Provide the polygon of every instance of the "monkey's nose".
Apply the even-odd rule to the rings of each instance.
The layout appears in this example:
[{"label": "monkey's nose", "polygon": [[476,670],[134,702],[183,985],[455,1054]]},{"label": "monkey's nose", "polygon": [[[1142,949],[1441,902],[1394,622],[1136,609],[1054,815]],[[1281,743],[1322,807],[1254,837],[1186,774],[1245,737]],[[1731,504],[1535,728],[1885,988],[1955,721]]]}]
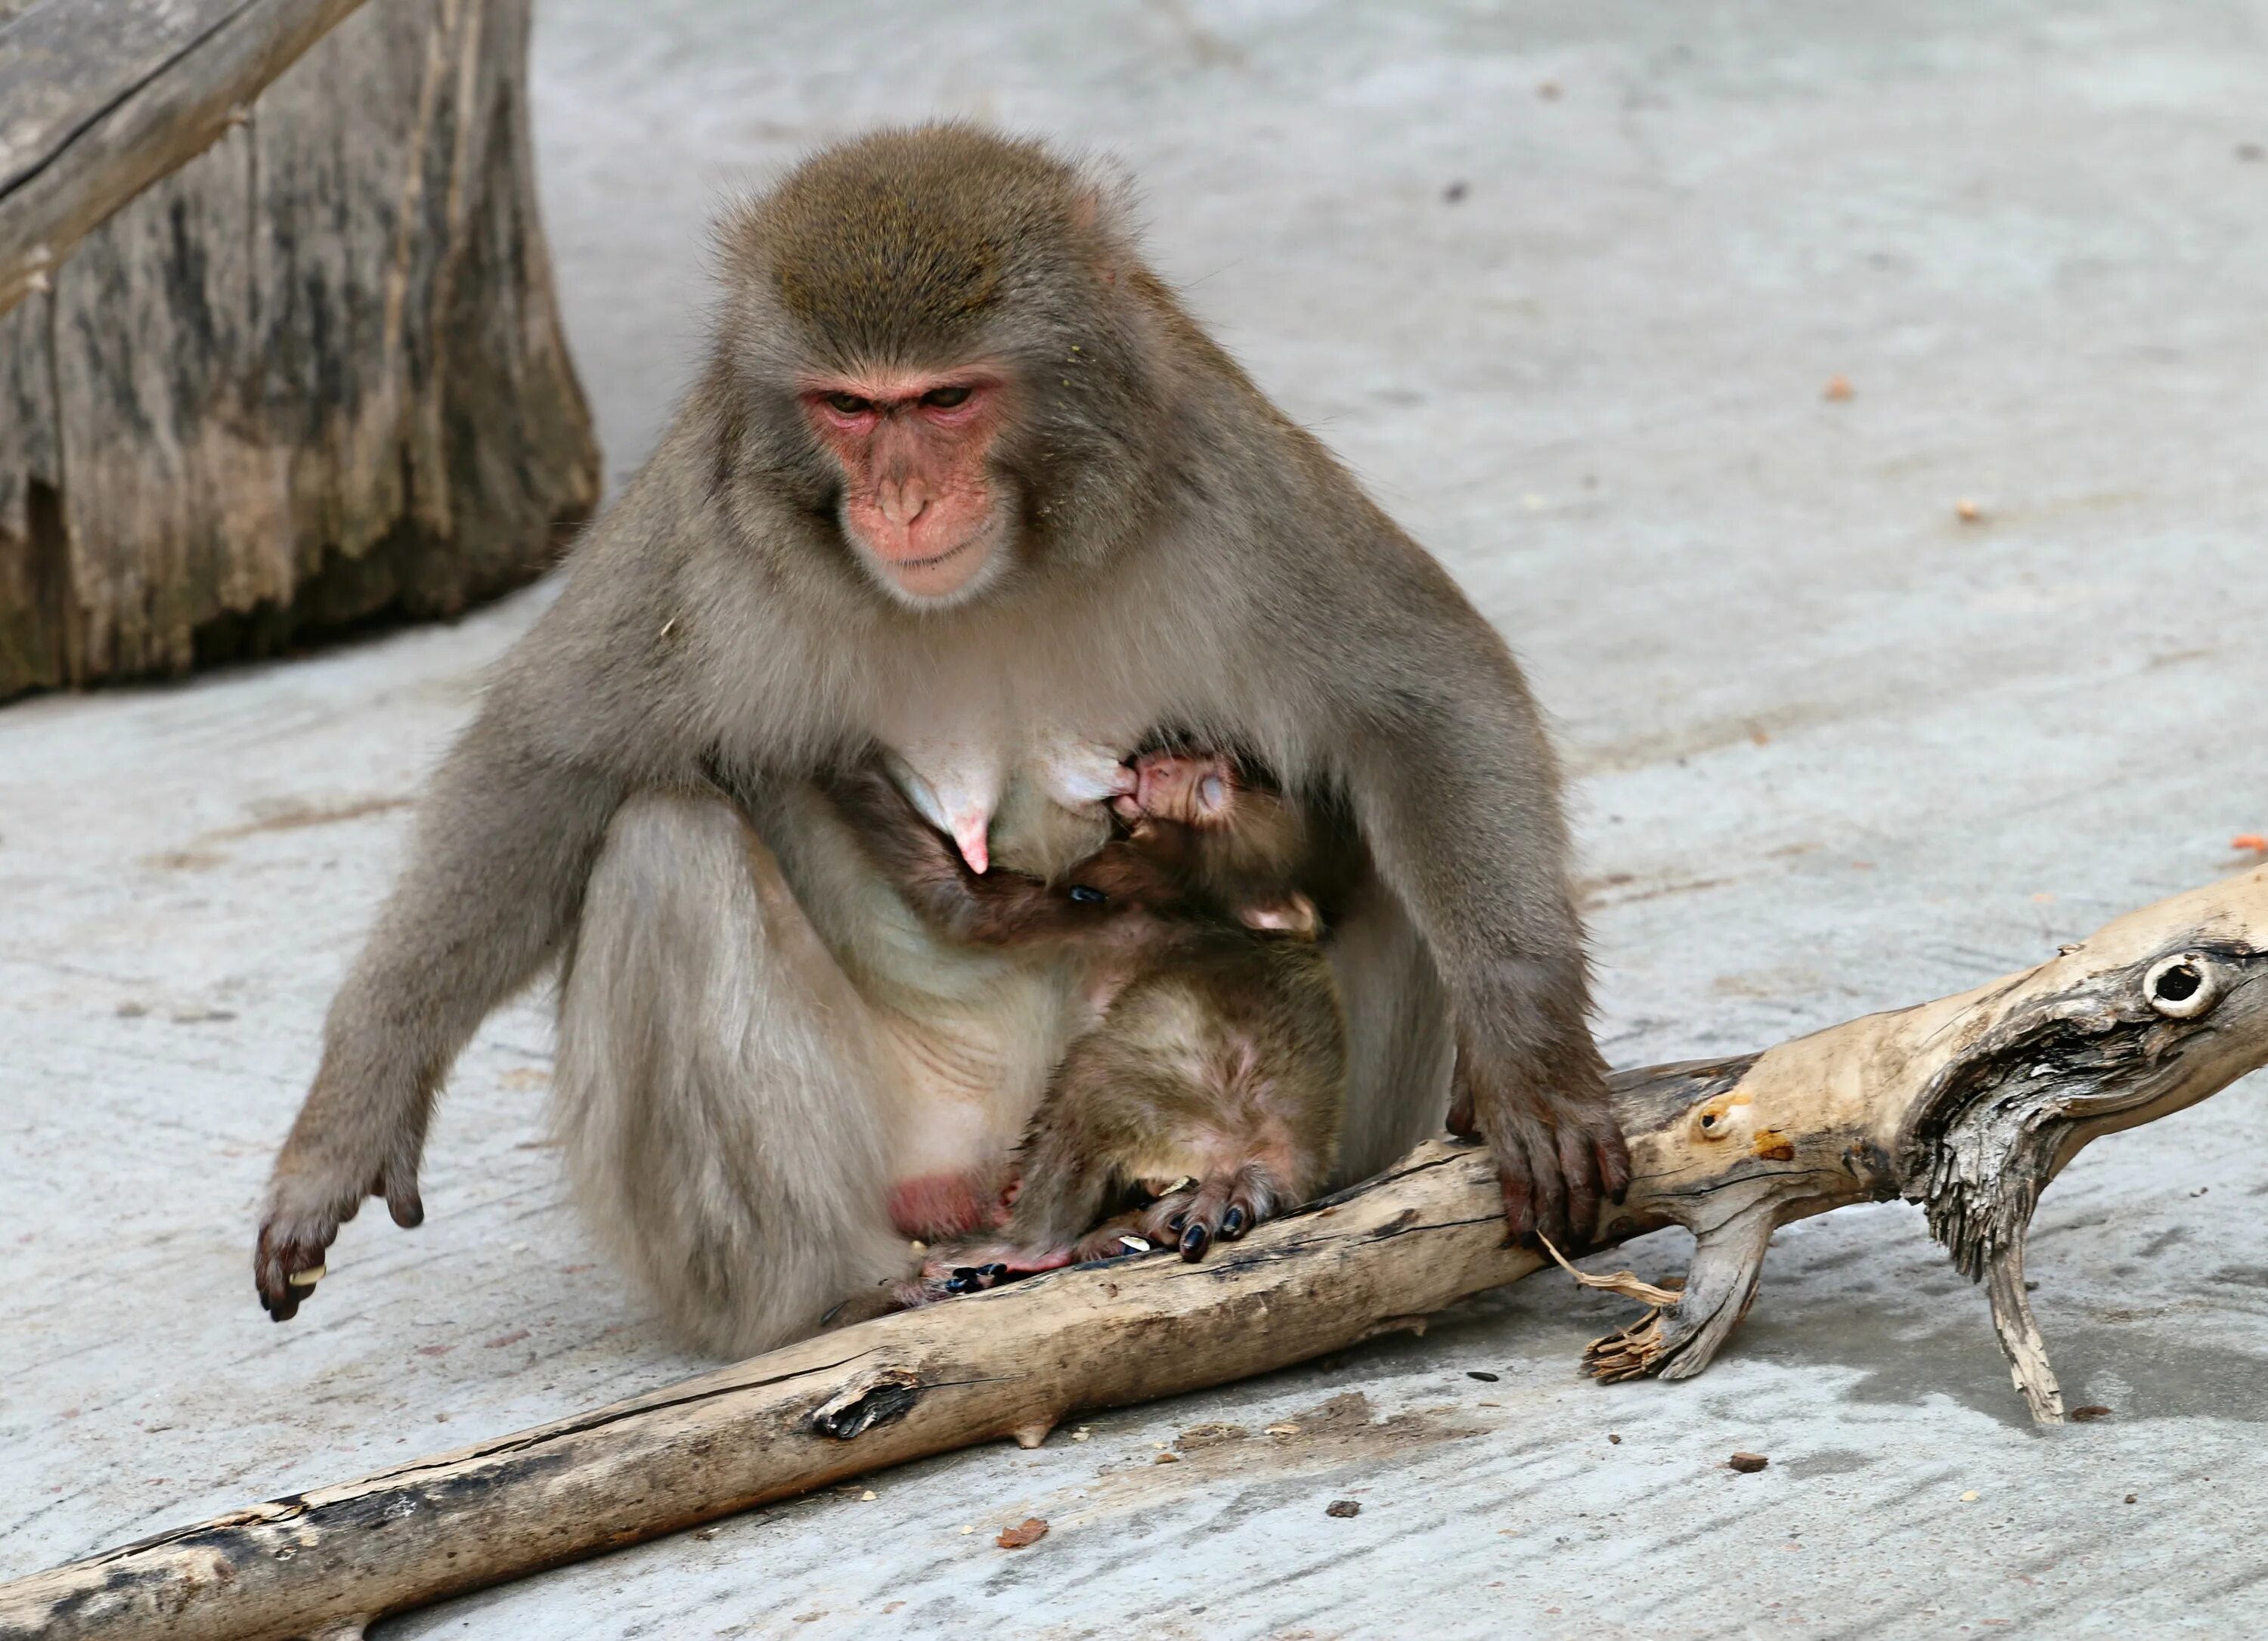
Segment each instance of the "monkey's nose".
[{"label": "monkey's nose", "polygon": [[928,499],[923,486],[909,482],[895,485],[884,484],[879,488],[878,503],[885,519],[894,525],[902,527],[910,526],[925,509]]}]

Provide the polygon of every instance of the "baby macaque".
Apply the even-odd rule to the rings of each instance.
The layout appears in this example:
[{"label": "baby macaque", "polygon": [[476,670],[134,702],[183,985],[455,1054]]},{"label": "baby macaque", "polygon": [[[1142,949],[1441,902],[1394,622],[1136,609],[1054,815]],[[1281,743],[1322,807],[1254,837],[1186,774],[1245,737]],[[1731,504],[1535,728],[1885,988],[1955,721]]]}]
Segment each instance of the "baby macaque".
[{"label": "baby macaque", "polygon": [[1327,894],[1322,850],[1299,809],[1220,757],[1154,754],[1137,760],[1131,788],[1114,801],[1124,831],[1054,879],[996,864],[979,874],[880,768],[869,767],[837,784],[835,794],[879,866],[933,928],[960,942],[1031,952],[1072,966],[1095,1022],[1073,1040],[1018,1151],[1016,1183],[998,1240],[933,1249],[919,1281],[901,1284],[858,1314],[983,1286],[1005,1277],[1174,1243],[1187,1260],[1316,1193],[1332,1168],[1346,1072],[1345,1023],[1329,962],[1318,944],[1322,918],[1307,887]]}]

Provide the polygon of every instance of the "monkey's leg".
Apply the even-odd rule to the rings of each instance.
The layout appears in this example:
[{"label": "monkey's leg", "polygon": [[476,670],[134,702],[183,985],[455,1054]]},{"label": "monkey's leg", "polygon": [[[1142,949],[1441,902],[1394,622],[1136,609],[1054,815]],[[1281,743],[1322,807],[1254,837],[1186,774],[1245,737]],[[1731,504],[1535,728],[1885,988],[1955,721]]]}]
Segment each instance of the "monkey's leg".
[{"label": "monkey's leg", "polygon": [[1343,1185],[1370,1177],[1441,1128],[1449,1100],[1454,1042],[1448,999],[1424,941],[1396,899],[1374,875],[1365,879],[1325,947],[1347,1017],[1348,1078],[1333,1184]]},{"label": "monkey's leg", "polygon": [[847,1294],[906,1273],[907,1250],[887,1230],[878,1085],[867,1009],[814,932],[766,847],[738,811],[719,798],[645,793],[616,814],[586,891],[580,926],[561,990],[556,1118],[578,1199],[620,1260],[649,1288],[675,1329],[706,1350],[741,1356],[816,1330],[825,1312]]}]

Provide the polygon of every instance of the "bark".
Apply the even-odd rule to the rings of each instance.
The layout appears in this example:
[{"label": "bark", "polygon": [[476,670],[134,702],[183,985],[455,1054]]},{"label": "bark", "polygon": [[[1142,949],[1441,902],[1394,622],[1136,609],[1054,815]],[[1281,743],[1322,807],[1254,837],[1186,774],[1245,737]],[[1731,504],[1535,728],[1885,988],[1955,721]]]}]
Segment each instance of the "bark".
[{"label": "bark", "polygon": [[[184,1640],[355,1635],[375,1616],[696,1523],[877,1468],[1005,1436],[1033,1446],[1073,1409],[1132,1403],[1254,1375],[1423,1321],[1430,1312],[1538,1269],[1542,1256],[1504,1246],[1493,1170],[1480,1150],[1431,1142],[1391,1171],[1186,1265],[1169,1255],[1074,1269],[824,1336],[652,1394],[341,1485],[281,1498],[0,1587],[0,1637],[165,1635]],[[1685,1378],[1703,1368],[1748,1307],[1774,1226],[1845,1204],[1903,1196],[1918,1203],[1962,1269],[1985,1281],[2018,1387],[2043,1421],[2060,1417],[2060,1401],[2021,1283],[2023,1238],[2042,1188],[2091,1139],[2196,1103],[2268,1059],[2268,867],[2124,917],[2043,965],[1951,998],[1854,1021],[1754,1056],[1618,1073],[1614,1084],[1639,1182],[1598,1228],[1606,1241],[1675,1223],[1698,1239],[1683,1291],[1652,1288],[1624,1274],[1584,1279],[1649,1301],[1650,1314],[1591,1348],[1593,1372]]]},{"label": "bark", "polygon": [[0,0],[0,314],[42,284],[80,238],[141,191],[224,136],[245,106],[362,0]]},{"label": "bark", "polygon": [[[589,416],[564,346],[536,209],[524,83],[530,0],[388,0],[354,12],[282,73],[217,141],[90,230],[37,292],[0,315],[0,694],[155,673],[263,654],[377,617],[445,616],[534,578],[555,559],[560,526],[587,514],[600,488]],[[210,24],[205,40],[321,10],[262,0],[180,0],[163,15]],[[195,49],[157,68],[129,53],[144,99],[211,65]],[[76,143],[0,200],[0,259],[11,252],[10,201],[76,162]],[[48,0],[0,27],[0,83],[18,33],[80,4]],[[138,9],[100,0],[97,14]]]}]

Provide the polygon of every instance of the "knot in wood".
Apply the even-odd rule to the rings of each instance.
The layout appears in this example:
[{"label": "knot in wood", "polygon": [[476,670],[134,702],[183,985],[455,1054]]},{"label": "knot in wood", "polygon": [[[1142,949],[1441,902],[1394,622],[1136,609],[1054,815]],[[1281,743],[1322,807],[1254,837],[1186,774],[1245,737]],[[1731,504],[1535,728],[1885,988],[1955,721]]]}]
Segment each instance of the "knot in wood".
[{"label": "knot in wood", "polygon": [[923,1390],[917,1375],[909,1370],[893,1369],[869,1375],[823,1403],[809,1416],[808,1424],[814,1433],[843,1441],[852,1440],[870,1429],[895,1423],[909,1415],[919,1400]]}]

